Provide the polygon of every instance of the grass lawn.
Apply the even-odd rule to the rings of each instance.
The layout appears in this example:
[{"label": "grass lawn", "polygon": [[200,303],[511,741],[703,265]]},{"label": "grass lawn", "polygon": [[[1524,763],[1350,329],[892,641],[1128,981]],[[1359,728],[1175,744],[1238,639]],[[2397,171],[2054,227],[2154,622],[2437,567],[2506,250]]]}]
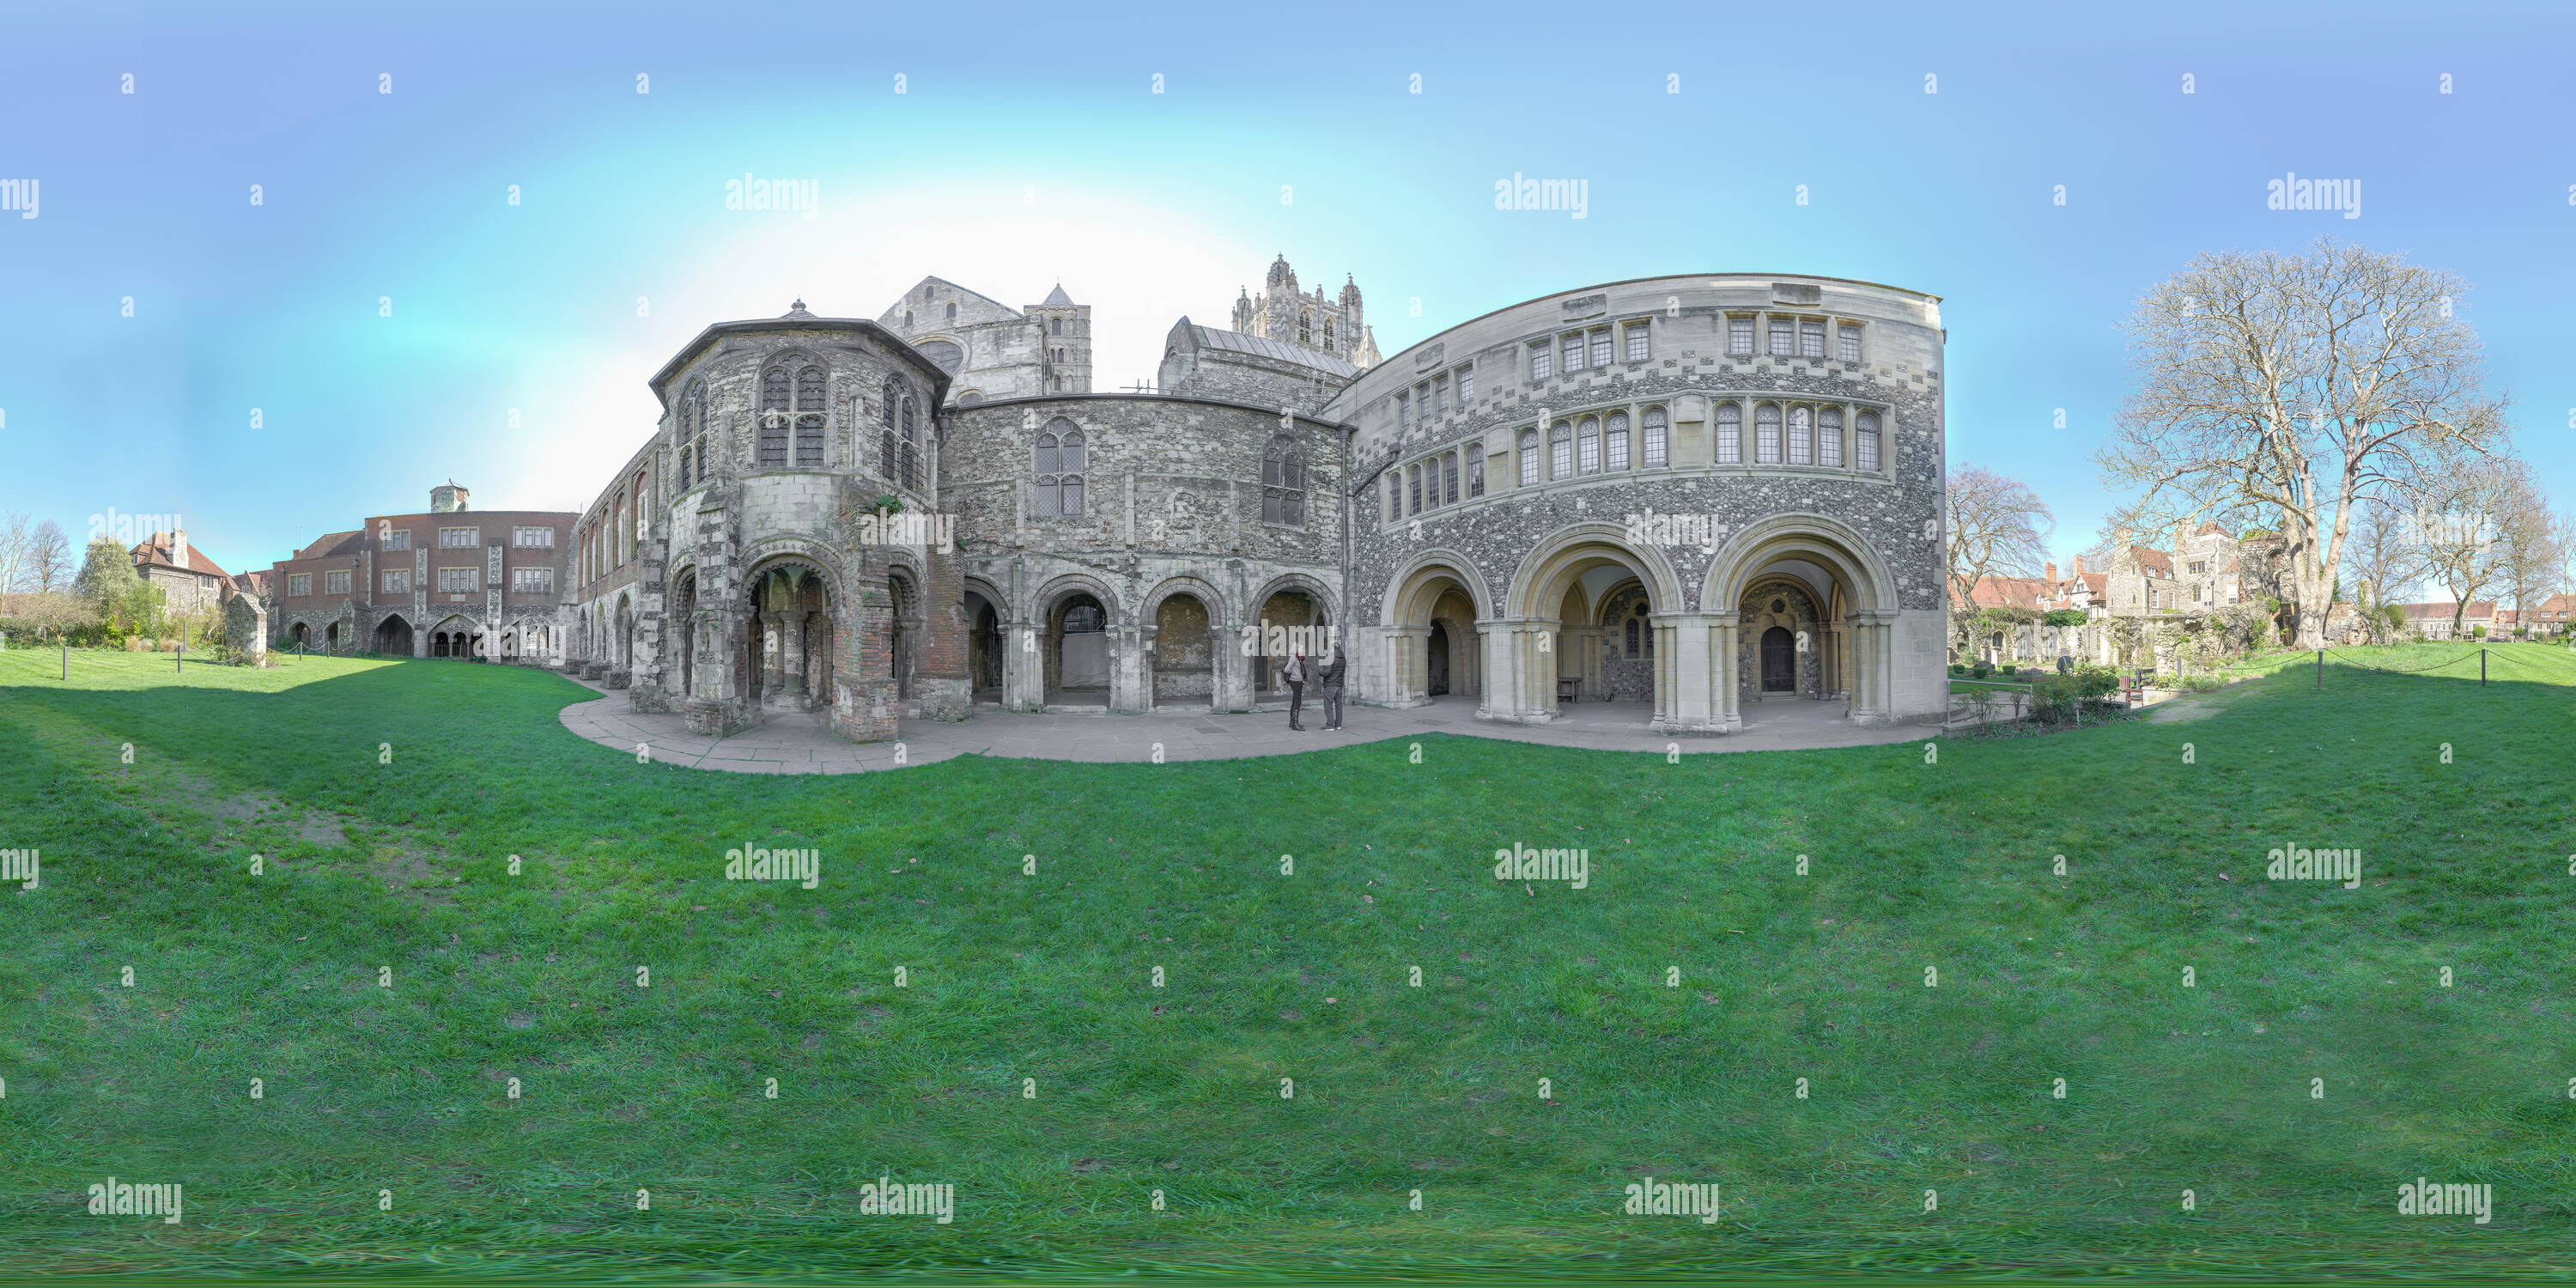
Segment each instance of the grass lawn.
[{"label": "grass lawn", "polygon": [[[1641,757],[1436,736],[1238,762],[1090,765],[969,758],[891,773],[800,780],[648,766],[565,733],[555,713],[590,693],[547,673],[449,663],[322,660],[252,672],[120,654],[0,653],[0,848],[41,850],[41,881],[0,912],[0,1273],[744,1275],[791,1272],[1461,1275],[1495,1265],[1542,1273],[2576,1274],[2576,657],[2546,645],[2503,645],[2483,688],[2470,645],[2341,651],[2317,691],[2309,656],[2158,718],[2063,734],[1792,753]],[[1623,1215],[1622,1187],[1645,1177],[1721,1185],[1720,1219]],[[108,1179],[185,1185],[183,1222],[87,1213],[87,1186]],[[2361,849],[2361,885],[2264,880],[2265,851],[2286,845]],[[954,1184],[954,1220],[860,1214],[860,1186],[876,1179]],[[818,885],[723,880],[728,848],[817,848]],[[2399,1184],[2491,1183],[2493,1220],[2397,1214]],[[1587,849],[1589,885],[1494,878],[1496,849]]]}]

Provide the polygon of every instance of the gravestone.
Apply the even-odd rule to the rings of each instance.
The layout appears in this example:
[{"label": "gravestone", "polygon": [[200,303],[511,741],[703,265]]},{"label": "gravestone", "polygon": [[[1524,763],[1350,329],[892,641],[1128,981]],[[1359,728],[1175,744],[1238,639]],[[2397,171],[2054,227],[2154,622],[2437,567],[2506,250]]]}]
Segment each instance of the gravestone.
[{"label": "gravestone", "polygon": [[267,665],[268,636],[265,609],[253,596],[236,594],[228,602],[225,611],[225,641],[236,665],[259,667]]}]

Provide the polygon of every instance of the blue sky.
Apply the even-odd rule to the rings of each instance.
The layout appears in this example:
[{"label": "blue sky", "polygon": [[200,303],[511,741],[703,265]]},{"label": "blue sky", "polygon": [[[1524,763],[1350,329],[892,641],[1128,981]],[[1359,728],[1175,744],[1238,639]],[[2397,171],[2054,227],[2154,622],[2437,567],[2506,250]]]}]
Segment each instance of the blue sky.
[{"label": "blue sky", "polygon": [[[2576,366],[2564,359],[2563,319],[2576,291],[2576,19],[2565,6],[2163,5],[2122,15],[2054,5],[1952,16],[1927,6],[1192,6],[1159,9],[462,5],[278,5],[170,12],[125,5],[13,6],[0,47],[0,177],[39,180],[38,218],[0,211],[0,507],[58,520],[78,542],[95,513],[182,513],[193,541],[236,572],[367,514],[424,508],[427,488],[453,476],[483,508],[577,508],[637,448],[656,416],[645,379],[707,323],[786,310],[872,317],[924,273],[1024,306],[1058,282],[1094,309],[1099,389],[1147,379],[1176,315],[1217,322],[1281,251],[1309,286],[1357,277],[1383,352],[1504,304],[1595,282],[1683,271],[1795,272],[1862,278],[1941,294],[1948,328],[1950,459],[2022,477],[2056,508],[2060,557],[2089,544],[2109,503],[2090,458],[2131,382],[2118,324],[2140,294],[2203,250],[2297,247],[2324,233],[2458,272],[2521,445],[2560,507],[2576,504]],[[2361,217],[2265,209],[2265,182],[2288,173],[2361,182]],[[1516,173],[1586,181],[1588,216],[1494,210],[1493,183]],[[725,210],[726,179],[815,180],[817,216]]]}]

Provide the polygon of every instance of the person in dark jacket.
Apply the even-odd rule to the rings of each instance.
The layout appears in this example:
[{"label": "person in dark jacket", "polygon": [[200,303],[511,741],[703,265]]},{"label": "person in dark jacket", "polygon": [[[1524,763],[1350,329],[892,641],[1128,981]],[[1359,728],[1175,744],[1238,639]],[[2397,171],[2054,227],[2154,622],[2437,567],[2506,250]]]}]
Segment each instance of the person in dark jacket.
[{"label": "person in dark jacket", "polygon": [[1289,686],[1291,697],[1289,729],[1303,731],[1301,721],[1303,689],[1307,678],[1307,666],[1302,653],[1292,653],[1291,659],[1282,666],[1280,674],[1282,680]]},{"label": "person in dark jacket", "polygon": [[1319,692],[1325,715],[1324,731],[1338,731],[1342,728],[1343,702],[1346,662],[1340,648],[1336,643],[1328,659],[1318,672]]}]

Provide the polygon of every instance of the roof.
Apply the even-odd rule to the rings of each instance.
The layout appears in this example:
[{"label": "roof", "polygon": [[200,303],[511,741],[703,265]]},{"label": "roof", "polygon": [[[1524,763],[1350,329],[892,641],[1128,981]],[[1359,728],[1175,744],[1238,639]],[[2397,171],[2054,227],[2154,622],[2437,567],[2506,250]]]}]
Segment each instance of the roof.
[{"label": "roof", "polygon": [[326,534],[290,557],[294,559],[325,557],[355,551],[343,551],[340,546],[364,535],[360,529]]},{"label": "roof", "polygon": [[187,543],[188,560],[184,566],[173,557],[174,534],[165,531],[154,533],[144,542],[133,547],[131,551],[138,566],[165,567],[180,571],[217,577],[229,581],[232,575],[225,572],[193,542]]},{"label": "roof", "polygon": [[1296,364],[1345,378],[1355,378],[1362,369],[1341,357],[1283,342],[1227,330],[1193,324],[1185,316],[1180,322],[1201,348],[1250,354]]},{"label": "roof", "polygon": [[2131,545],[2130,550],[2142,571],[2166,579],[2172,579],[2174,575],[2171,554],[2140,545]]},{"label": "roof", "polygon": [[1050,293],[1042,302],[1042,307],[1074,306],[1074,303],[1066,293],[1059,282]]},{"label": "roof", "polygon": [[2014,607],[2036,609],[2051,590],[2051,584],[2043,578],[2021,577],[2001,577],[1988,575],[1979,577],[1971,588],[1970,601],[1976,607]]},{"label": "roof", "polygon": [[[2408,603],[2400,606],[2408,618],[2452,618],[2459,605],[2455,602],[2440,602]],[[2464,614],[2458,615],[2471,619],[2492,619],[2496,611],[2496,601],[2469,601]]]},{"label": "roof", "polygon": [[882,339],[890,348],[911,359],[932,382],[933,405],[943,405],[951,376],[890,329],[872,319],[817,317],[800,309],[778,318],[742,320],[711,324],[680,349],[647,382],[657,401],[668,403],[668,383],[702,351],[722,336],[748,332],[813,330],[820,331],[855,331]]}]

